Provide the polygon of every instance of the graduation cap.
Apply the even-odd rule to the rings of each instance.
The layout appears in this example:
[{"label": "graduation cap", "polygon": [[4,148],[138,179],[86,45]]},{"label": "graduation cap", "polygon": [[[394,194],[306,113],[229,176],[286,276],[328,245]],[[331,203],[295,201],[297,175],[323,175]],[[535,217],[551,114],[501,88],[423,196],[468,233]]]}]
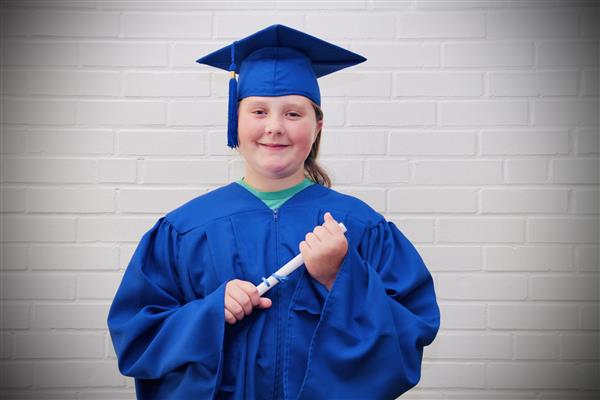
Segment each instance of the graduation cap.
[{"label": "graduation cap", "polygon": [[[303,95],[318,105],[322,104],[317,78],[366,61],[364,57],[318,38],[280,24],[270,26],[199,59],[195,62],[219,68],[230,72],[228,118],[228,146],[234,148],[238,146],[237,137],[237,105],[239,100],[251,96],[268,96]],[[236,73],[239,77],[239,83],[236,79]]]}]

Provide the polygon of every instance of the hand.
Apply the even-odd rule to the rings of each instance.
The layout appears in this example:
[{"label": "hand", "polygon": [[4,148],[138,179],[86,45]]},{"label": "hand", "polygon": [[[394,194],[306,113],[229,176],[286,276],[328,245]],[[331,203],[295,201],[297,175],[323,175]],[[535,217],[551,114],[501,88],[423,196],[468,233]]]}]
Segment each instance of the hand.
[{"label": "hand", "polygon": [[336,221],[328,211],[324,216],[325,221],[323,225],[318,226],[311,232],[306,235],[306,239],[300,243],[299,247],[303,257],[306,268],[311,276],[330,290],[336,277],[341,263],[347,252],[348,247],[348,243],[344,233]]},{"label": "hand", "polygon": [[225,315],[225,321],[232,325],[241,320],[247,315],[251,314],[253,308],[257,307],[263,309],[271,307],[272,303],[271,299],[259,296],[257,288],[251,282],[234,279],[226,283],[224,303],[225,307],[224,311]]}]

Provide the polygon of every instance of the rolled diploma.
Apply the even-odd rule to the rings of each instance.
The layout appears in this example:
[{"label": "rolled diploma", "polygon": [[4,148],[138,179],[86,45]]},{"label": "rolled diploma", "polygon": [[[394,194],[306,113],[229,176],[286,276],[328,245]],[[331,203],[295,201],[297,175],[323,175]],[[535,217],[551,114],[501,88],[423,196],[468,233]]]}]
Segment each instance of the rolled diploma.
[{"label": "rolled diploma", "polygon": [[[279,269],[272,275],[256,287],[260,296],[261,296],[273,287],[279,283],[279,281],[274,275],[285,277],[291,273],[304,264],[304,261],[301,253],[300,253],[287,263]],[[339,225],[343,232],[345,233],[347,230],[344,224],[340,221]]]}]

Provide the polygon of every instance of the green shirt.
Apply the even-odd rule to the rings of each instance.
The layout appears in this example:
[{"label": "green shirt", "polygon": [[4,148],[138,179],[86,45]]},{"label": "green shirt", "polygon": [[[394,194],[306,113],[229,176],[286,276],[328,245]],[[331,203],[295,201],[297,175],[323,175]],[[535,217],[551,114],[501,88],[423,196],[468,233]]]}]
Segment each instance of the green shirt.
[{"label": "green shirt", "polygon": [[269,208],[274,209],[278,208],[289,199],[297,193],[315,183],[307,178],[298,184],[286,189],[277,191],[260,191],[252,187],[242,179],[235,181],[245,188],[265,203]]}]

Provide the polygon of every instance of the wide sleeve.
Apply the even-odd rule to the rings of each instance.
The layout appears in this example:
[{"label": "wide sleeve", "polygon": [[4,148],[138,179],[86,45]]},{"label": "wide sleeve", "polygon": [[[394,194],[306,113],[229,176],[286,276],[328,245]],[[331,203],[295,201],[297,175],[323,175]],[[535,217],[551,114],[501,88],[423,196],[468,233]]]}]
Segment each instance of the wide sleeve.
[{"label": "wide sleeve", "polygon": [[[350,240],[348,249],[330,293],[317,286],[316,293],[323,296],[323,305],[320,310],[314,297],[296,293],[295,301],[304,305],[294,304],[290,310],[290,329],[302,332],[311,332],[310,324],[316,324],[305,352],[306,368],[298,390],[294,390],[293,380],[288,379],[288,395],[292,398],[306,399],[325,398],[364,399],[393,399],[417,384],[420,378],[423,347],[433,342],[439,327],[439,312],[431,276],[415,248],[393,223],[384,220],[378,224],[369,228],[357,244]],[[300,354],[303,340],[296,336],[287,355]]]},{"label": "wide sleeve", "polygon": [[181,272],[178,261],[183,238],[163,216],[143,237],[127,268],[109,311],[107,322],[121,373],[135,378],[139,398],[159,398],[160,394],[194,395],[198,398],[212,398],[219,380],[224,332],[224,284],[201,298],[191,299],[183,292]]}]

